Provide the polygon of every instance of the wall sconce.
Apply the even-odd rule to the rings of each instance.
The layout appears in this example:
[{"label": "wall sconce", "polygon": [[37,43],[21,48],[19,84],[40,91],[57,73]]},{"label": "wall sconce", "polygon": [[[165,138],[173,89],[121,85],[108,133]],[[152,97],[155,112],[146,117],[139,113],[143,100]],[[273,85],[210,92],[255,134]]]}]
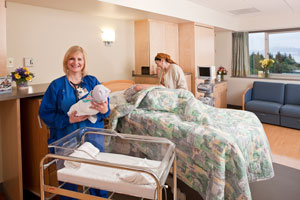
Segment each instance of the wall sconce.
[{"label": "wall sconce", "polygon": [[111,29],[103,29],[102,32],[101,36],[103,43],[104,41],[105,46],[111,46],[112,44],[115,40],[115,31]]}]

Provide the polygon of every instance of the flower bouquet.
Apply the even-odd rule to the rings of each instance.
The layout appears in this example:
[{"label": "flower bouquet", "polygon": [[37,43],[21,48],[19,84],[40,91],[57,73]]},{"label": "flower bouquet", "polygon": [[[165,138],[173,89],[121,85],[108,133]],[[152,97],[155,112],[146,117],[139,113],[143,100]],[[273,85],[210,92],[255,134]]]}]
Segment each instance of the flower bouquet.
[{"label": "flower bouquet", "polygon": [[224,79],[224,75],[227,75],[227,71],[224,67],[220,66],[217,71],[217,75],[220,75],[221,77],[222,82]]},{"label": "flower bouquet", "polygon": [[268,78],[269,74],[269,71],[270,67],[276,62],[272,59],[263,59],[265,60],[261,60],[259,61],[261,65],[261,69],[262,68],[264,72],[265,78]]},{"label": "flower bouquet", "polygon": [[26,67],[19,67],[21,68],[17,68],[14,72],[11,72],[12,80],[15,81],[18,87],[27,87],[28,85],[28,81],[31,81],[34,76],[34,74],[28,71],[30,70]]}]

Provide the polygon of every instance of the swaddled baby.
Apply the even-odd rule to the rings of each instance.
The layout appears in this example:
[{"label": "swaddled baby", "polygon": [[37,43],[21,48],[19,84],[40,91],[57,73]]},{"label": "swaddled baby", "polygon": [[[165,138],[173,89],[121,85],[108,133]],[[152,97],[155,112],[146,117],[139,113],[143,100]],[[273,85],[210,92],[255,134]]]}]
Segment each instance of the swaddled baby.
[{"label": "swaddled baby", "polygon": [[92,106],[91,101],[95,100],[96,102],[100,103],[106,101],[110,92],[110,90],[104,86],[102,85],[96,85],[92,91],[90,92],[86,98],[82,99],[75,104],[71,106],[71,107],[67,114],[68,114],[69,117],[74,111],[77,111],[77,116],[90,115],[88,118],[92,123],[96,123],[97,119],[97,117],[96,115],[99,111],[89,108]]}]

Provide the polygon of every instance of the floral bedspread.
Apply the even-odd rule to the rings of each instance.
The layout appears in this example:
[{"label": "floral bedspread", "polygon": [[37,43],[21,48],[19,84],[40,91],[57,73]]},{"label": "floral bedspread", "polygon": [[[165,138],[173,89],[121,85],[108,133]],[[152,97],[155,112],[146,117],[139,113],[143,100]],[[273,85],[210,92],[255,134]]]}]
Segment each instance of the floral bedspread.
[{"label": "floral bedspread", "polygon": [[111,114],[110,119],[110,127],[124,133],[165,137],[176,143],[177,163],[177,176],[188,185],[198,192],[205,199],[251,199],[251,194],[249,186],[249,182],[268,179],[274,176],[271,153],[268,141],[261,123],[255,115],[250,112],[230,109],[220,109],[205,105],[200,101],[194,98],[193,94],[185,90],[173,90],[160,87],[152,87],[137,93],[134,97],[131,103],[119,105],[115,109]]}]

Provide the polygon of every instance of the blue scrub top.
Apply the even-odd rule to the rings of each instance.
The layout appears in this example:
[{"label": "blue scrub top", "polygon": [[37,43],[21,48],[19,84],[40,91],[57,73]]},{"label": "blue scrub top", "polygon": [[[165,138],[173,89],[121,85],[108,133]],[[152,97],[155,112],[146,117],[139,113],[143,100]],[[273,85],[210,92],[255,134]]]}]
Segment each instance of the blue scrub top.
[{"label": "blue scrub top", "polygon": [[[91,123],[88,119],[84,121],[76,123],[69,123],[69,117],[67,114],[71,106],[77,102],[75,89],[71,85],[68,80],[66,76],[63,76],[53,81],[52,81],[44,95],[39,111],[39,116],[50,129],[50,137],[48,140],[48,144],[57,140],[63,137],[77,129],[83,127],[91,127],[104,128],[104,123],[103,119],[107,118],[110,113],[110,109],[108,104],[108,112],[104,114],[100,113],[96,114],[98,118],[96,123]],[[89,93],[96,85],[100,84],[96,77],[88,75],[82,78],[81,88],[86,88]],[[101,152],[104,151],[104,136],[100,137],[97,135],[91,135],[89,141],[99,148]],[[86,95],[81,98],[84,98],[88,95]]]}]

